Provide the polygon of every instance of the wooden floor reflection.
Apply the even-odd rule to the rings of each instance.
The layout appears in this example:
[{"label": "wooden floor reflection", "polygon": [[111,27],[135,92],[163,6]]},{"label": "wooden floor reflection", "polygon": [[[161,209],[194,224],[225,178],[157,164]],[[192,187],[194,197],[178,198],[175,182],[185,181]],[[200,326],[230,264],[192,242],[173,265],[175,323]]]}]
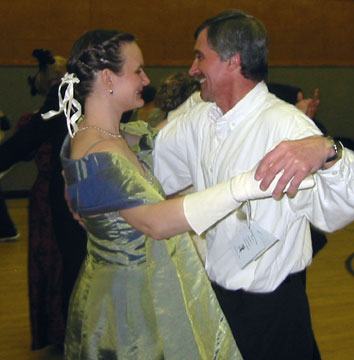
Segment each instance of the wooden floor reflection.
[{"label": "wooden floor reflection", "polygon": [[[328,235],[329,241],[326,247],[317,255],[308,271],[308,292],[311,306],[313,325],[323,360],[354,360],[354,275],[349,270],[354,268],[354,223],[344,229],[333,234]],[[39,351],[30,351],[30,344],[27,275],[27,256],[28,236],[27,213],[27,199],[14,199],[8,201],[9,210],[21,234],[19,241],[0,244],[0,359],[19,360],[61,360],[62,356],[54,348],[49,348]]]}]

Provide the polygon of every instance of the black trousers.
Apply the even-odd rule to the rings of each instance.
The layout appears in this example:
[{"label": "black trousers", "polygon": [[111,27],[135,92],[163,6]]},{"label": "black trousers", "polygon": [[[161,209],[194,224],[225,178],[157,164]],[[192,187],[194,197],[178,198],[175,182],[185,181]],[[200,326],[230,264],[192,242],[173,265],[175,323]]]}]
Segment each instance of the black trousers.
[{"label": "black trousers", "polygon": [[213,287],[233,334],[244,360],[308,360],[321,359],[312,329],[309,306],[304,284],[302,272],[295,274],[289,275],[276,290],[270,293],[252,293],[241,290],[231,291],[225,289],[214,283]]}]

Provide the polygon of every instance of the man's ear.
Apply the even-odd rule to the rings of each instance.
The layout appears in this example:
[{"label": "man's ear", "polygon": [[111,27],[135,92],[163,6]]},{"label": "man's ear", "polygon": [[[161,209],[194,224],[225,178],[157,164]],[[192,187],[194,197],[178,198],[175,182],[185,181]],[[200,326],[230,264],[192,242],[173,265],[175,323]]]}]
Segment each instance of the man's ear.
[{"label": "man's ear", "polygon": [[228,64],[228,68],[231,72],[232,71],[241,67],[241,55],[238,53],[237,53],[231,57],[227,60]]}]

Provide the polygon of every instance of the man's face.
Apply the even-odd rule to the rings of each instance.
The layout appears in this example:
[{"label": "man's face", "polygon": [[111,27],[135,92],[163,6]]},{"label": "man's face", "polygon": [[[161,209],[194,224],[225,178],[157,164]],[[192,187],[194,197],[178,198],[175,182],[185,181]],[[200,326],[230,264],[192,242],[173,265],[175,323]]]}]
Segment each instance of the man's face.
[{"label": "man's face", "polygon": [[201,85],[201,96],[204,101],[209,101],[218,103],[218,98],[223,97],[223,89],[225,89],[225,81],[227,81],[226,72],[227,62],[223,61],[220,57],[209,45],[207,41],[207,29],[203,29],[200,33],[196,41],[195,48],[194,46],[195,57],[194,61],[189,71],[189,74],[199,81]]}]

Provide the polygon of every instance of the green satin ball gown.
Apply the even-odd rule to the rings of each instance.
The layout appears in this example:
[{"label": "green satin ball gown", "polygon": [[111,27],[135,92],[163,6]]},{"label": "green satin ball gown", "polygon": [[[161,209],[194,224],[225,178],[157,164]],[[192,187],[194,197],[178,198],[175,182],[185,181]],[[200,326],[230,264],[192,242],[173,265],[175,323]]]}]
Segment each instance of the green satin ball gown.
[{"label": "green satin ball gown", "polygon": [[191,240],[187,233],[164,240],[155,240],[136,230],[119,215],[119,210],[164,200],[163,190],[152,172],[151,149],[154,133],[144,124],[127,125],[125,129],[143,136],[136,150],[139,159],[146,171],[146,176],[141,176],[133,164],[124,157],[113,153],[93,153],[78,160],[70,160],[70,141],[67,137],[62,150],[62,162],[68,185],[68,192],[74,209],[81,214],[88,234],[87,255],[72,295],[65,344],[65,358],[69,360],[154,359],[187,360],[192,359],[242,359],[238,349]]}]

